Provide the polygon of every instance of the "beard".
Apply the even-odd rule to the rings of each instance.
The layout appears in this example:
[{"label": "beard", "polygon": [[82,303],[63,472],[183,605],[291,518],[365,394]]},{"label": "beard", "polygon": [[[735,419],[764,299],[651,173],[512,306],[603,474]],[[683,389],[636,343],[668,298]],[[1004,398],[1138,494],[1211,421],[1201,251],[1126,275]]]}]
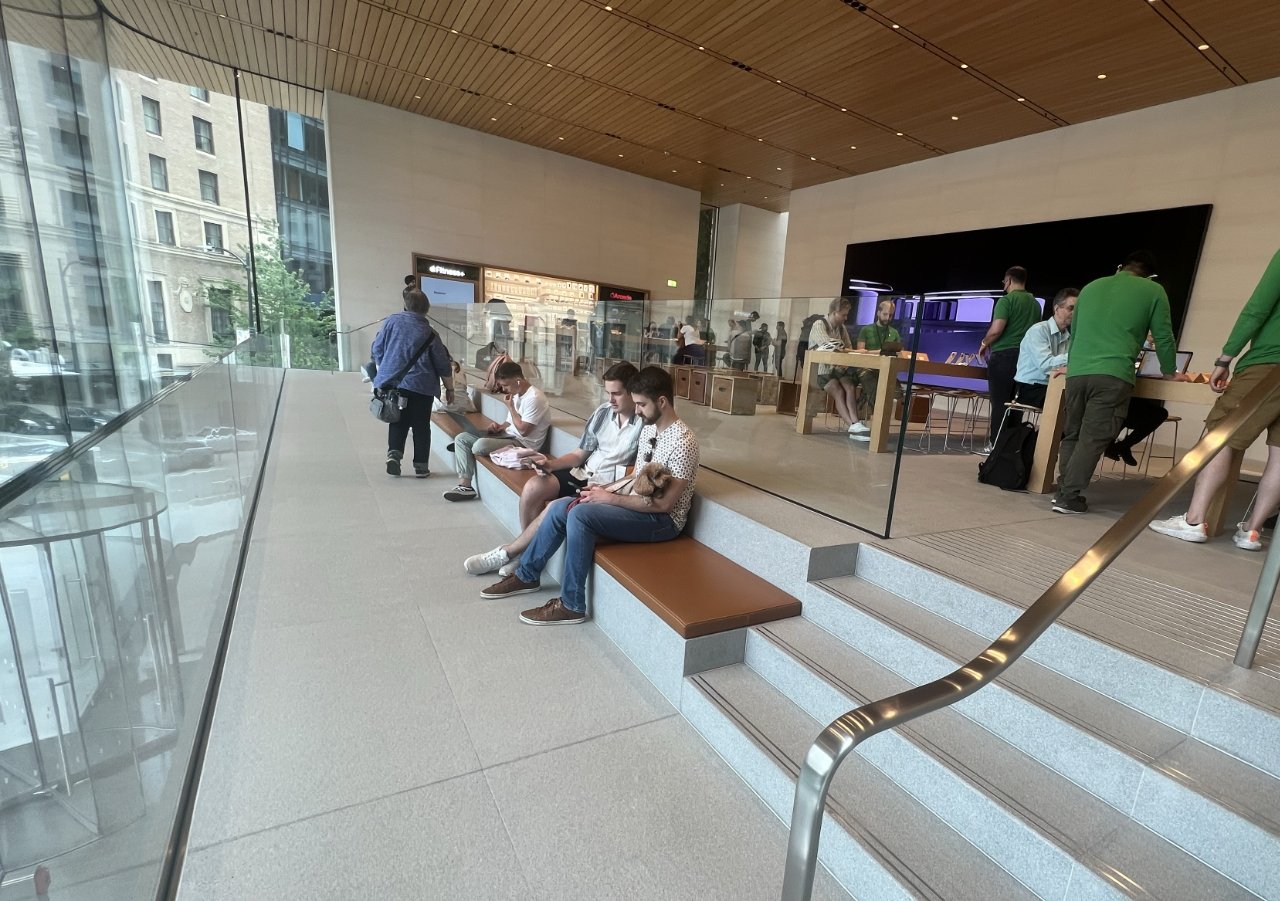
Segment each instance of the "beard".
[{"label": "beard", "polygon": [[640,412],[640,417],[646,425],[655,425],[661,417],[661,412],[657,412],[651,417]]}]

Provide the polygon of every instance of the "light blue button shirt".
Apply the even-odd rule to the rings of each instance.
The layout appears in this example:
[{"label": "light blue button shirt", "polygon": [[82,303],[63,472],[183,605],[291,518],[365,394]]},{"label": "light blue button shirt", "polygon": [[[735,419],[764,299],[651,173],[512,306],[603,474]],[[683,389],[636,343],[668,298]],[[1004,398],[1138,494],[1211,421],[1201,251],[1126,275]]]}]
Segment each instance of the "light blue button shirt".
[{"label": "light blue button shirt", "polygon": [[1051,318],[1031,326],[1021,342],[1015,378],[1018,383],[1047,385],[1050,372],[1055,368],[1067,365],[1070,342],[1070,332],[1061,330],[1055,319]]}]

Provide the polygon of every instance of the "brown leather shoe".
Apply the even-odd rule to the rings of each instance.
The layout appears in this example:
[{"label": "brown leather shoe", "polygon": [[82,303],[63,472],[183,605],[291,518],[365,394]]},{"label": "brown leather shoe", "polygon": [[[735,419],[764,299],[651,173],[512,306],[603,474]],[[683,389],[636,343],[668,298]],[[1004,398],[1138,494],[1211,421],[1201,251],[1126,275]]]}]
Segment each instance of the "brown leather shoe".
[{"label": "brown leather shoe", "polygon": [[533,625],[546,625],[579,624],[584,623],[587,618],[585,613],[581,613],[570,610],[563,605],[561,599],[556,597],[543,606],[523,611],[520,615],[520,620],[525,623]]},{"label": "brown leather shoe", "polygon": [[519,579],[515,573],[482,590],[480,596],[487,599],[496,599],[526,593],[536,592],[540,590],[540,582],[527,583]]}]

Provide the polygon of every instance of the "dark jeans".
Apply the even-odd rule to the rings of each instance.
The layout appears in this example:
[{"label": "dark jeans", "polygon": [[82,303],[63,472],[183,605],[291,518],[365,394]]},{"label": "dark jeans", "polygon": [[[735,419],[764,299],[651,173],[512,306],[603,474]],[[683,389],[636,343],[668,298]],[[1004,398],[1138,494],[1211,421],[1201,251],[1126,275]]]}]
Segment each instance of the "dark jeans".
[{"label": "dark jeans", "polygon": [[1124,423],[1133,389],[1132,385],[1121,379],[1105,375],[1086,375],[1067,378],[1065,398],[1065,427],[1060,449],[1057,500],[1068,501],[1082,496],[1105,449],[1116,437]]},{"label": "dark jeans", "polygon": [[783,378],[783,367],[788,341],[782,340],[778,343],[775,360],[776,368],[776,372],[779,378]]},{"label": "dark jeans", "polygon": [[1021,403],[1043,409],[1047,393],[1047,385],[1016,382],[1016,400]]},{"label": "dark jeans", "polygon": [[798,378],[798,373],[804,368],[804,362],[809,343],[808,341],[798,341],[797,345],[795,369],[793,373],[793,378]]},{"label": "dark jeans", "polygon": [[767,348],[755,350],[755,371],[764,371],[768,369],[769,359],[769,352]]},{"label": "dark jeans", "polygon": [[394,455],[396,459],[402,458],[409,432],[412,428],[414,444],[413,464],[416,469],[429,469],[431,439],[430,422],[435,397],[400,389],[400,393],[407,398],[407,406],[401,412],[401,416],[398,422],[388,424],[388,456]]},{"label": "dark jeans", "polygon": [[1123,426],[1130,431],[1123,441],[1116,440],[1117,445],[1130,450],[1149,436],[1166,421],[1169,415],[1162,402],[1146,398],[1131,398]]},{"label": "dark jeans", "polygon": [[990,439],[993,443],[1000,427],[1006,405],[1013,400],[1014,393],[1015,377],[1019,354],[1018,347],[991,352],[987,365],[990,401],[990,418],[989,427]]}]

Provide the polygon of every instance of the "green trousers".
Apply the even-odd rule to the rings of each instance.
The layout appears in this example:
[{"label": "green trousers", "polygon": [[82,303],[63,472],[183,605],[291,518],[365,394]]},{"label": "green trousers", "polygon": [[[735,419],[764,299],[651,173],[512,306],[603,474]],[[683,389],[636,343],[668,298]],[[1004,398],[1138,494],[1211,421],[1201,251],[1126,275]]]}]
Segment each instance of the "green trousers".
[{"label": "green trousers", "polygon": [[1065,394],[1065,425],[1059,453],[1059,474],[1056,500],[1064,501],[1081,497],[1091,480],[1094,471],[1108,444],[1114,440],[1124,423],[1134,386],[1121,379],[1106,375],[1085,375],[1067,378]]}]

